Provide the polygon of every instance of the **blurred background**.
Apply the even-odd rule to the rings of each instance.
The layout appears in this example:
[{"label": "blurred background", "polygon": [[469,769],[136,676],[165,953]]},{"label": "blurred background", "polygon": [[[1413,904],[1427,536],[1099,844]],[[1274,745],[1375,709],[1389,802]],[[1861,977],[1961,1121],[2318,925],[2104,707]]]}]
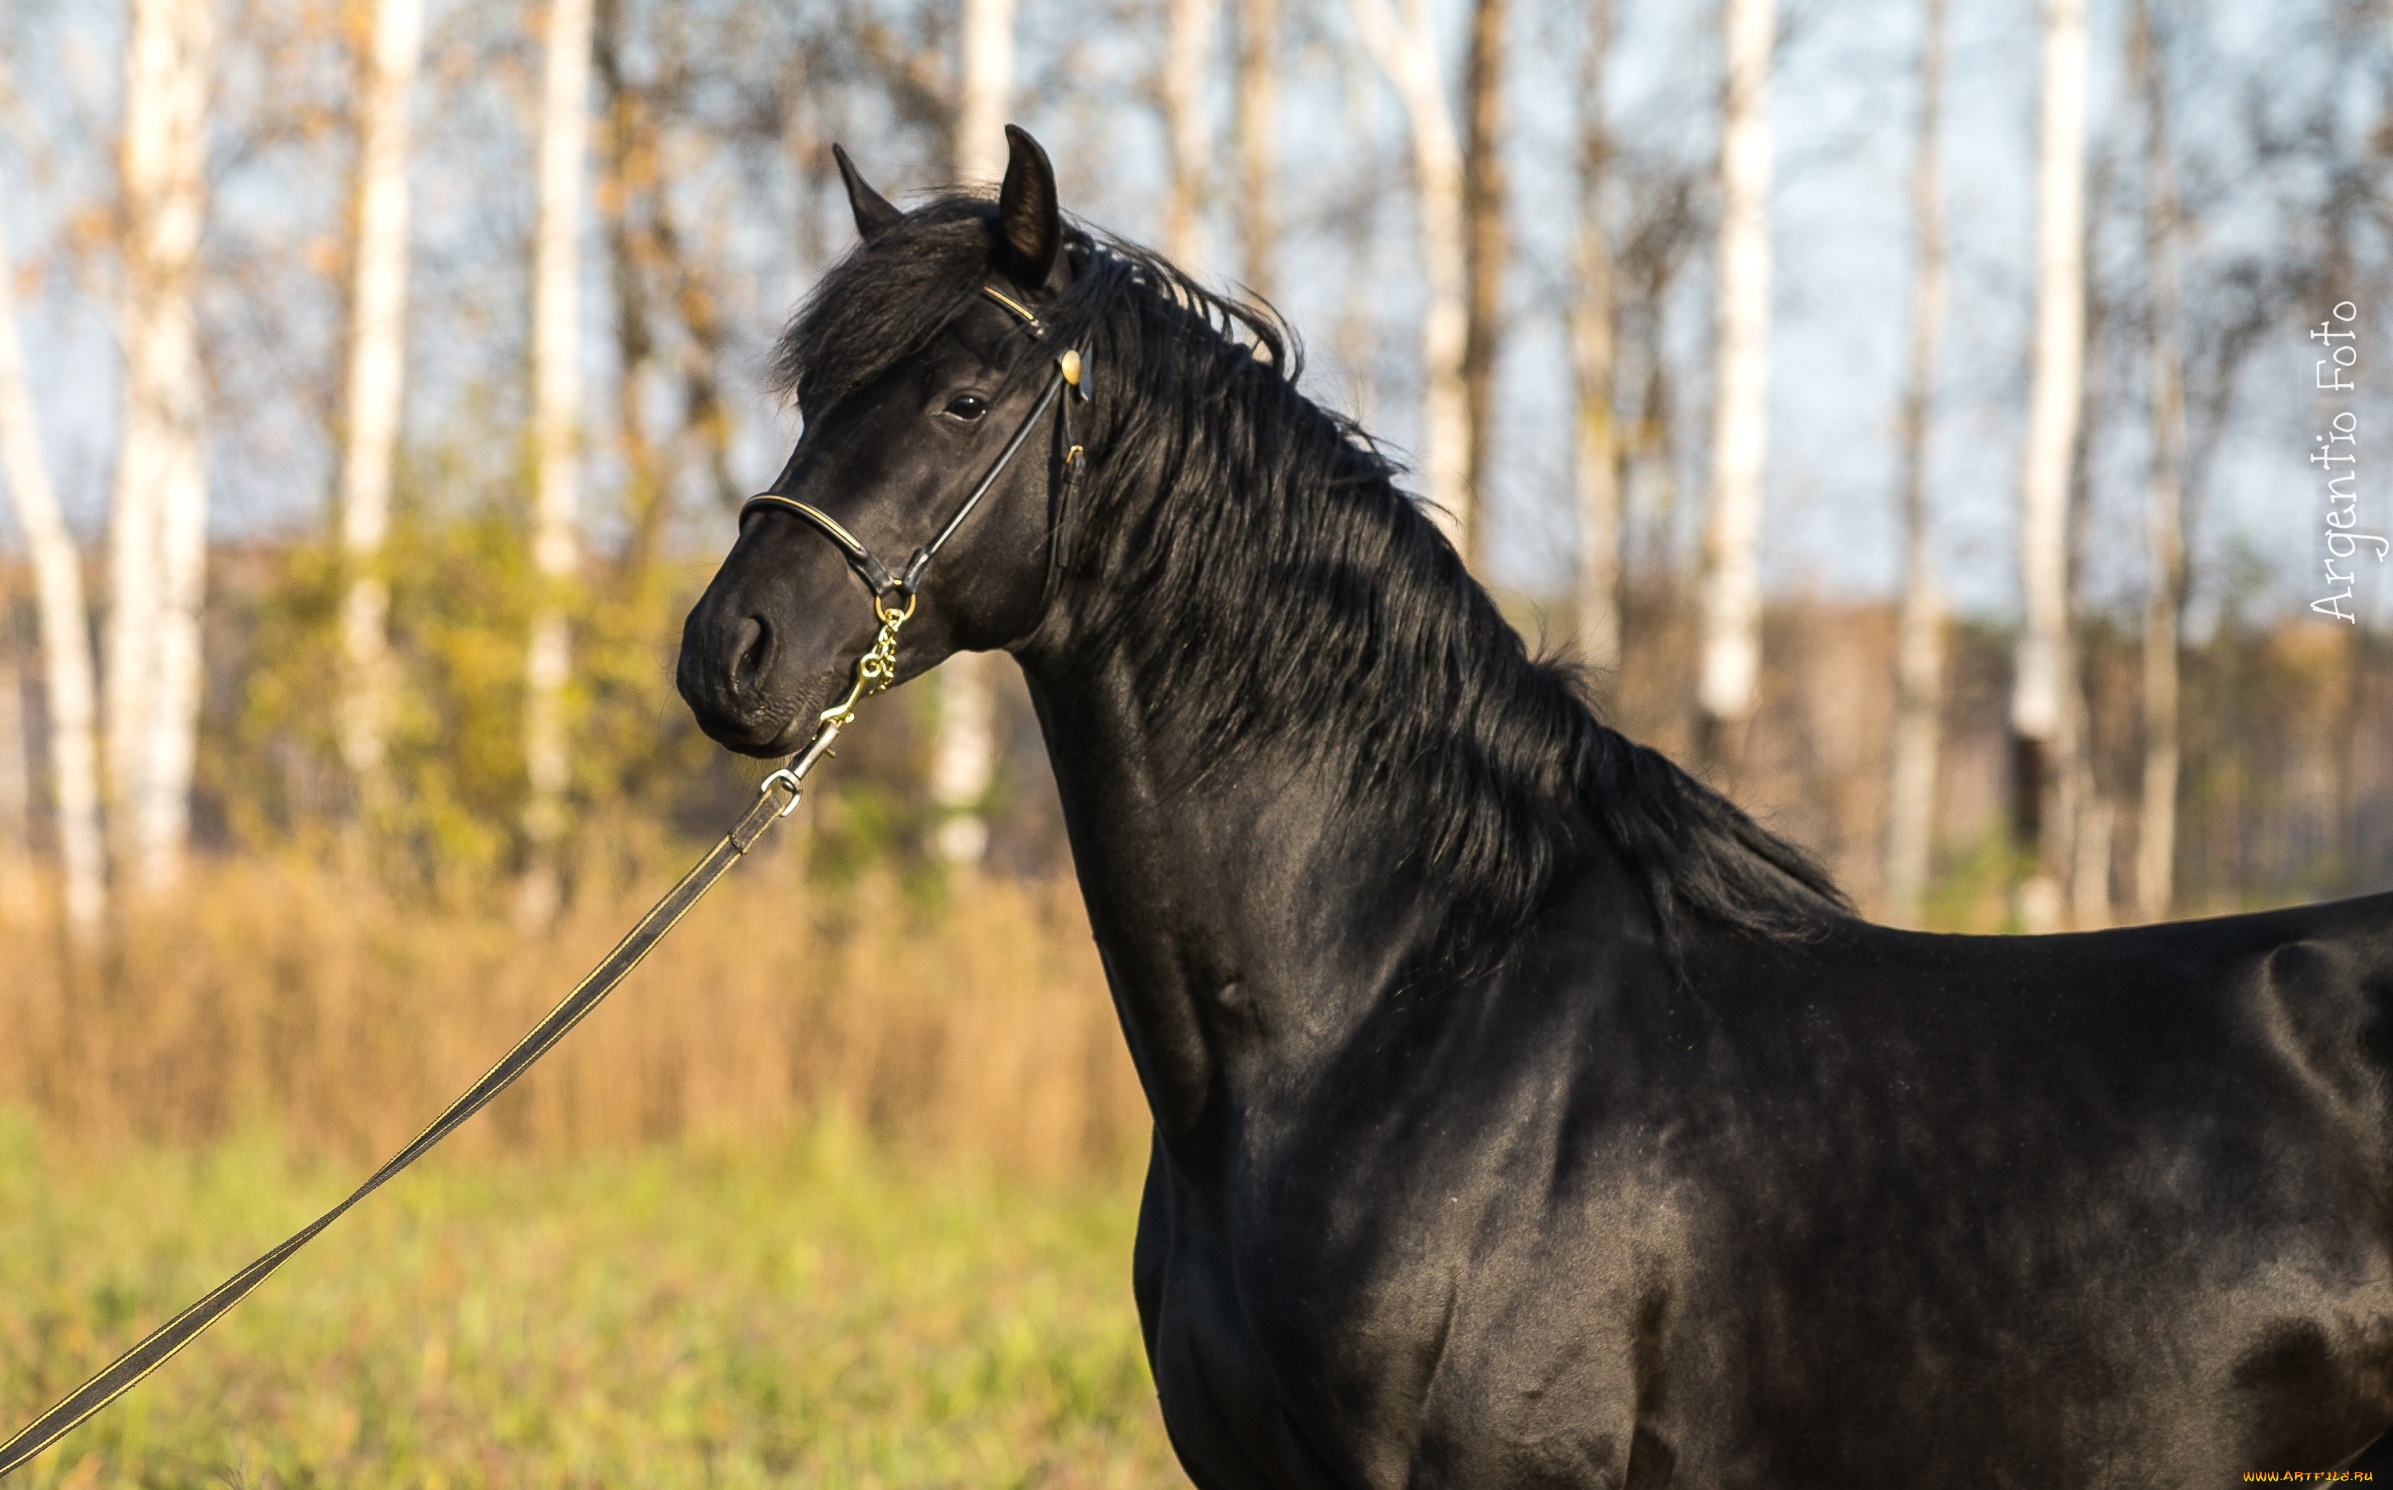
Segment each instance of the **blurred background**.
[{"label": "blurred background", "polygon": [[[697,736],[670,683],[680,620],[798,429],[761,387],[774,332],[852,233],[830,142],[893,198],[999,175],[1008,120],[1045,142],[1072,212],[1279,307],[1308,345],[1302,387],[1378,432],[1532,643],[1582,662],[1611,722],[1683,759],[1820,855],[1873,916],[1985,932],[2089,927],[2282,903],[2393,885],[2393,712],[2382,319],[2392,308],[2393,4],[2374,0],[1154,0],[12,0],[0,13],[0,1192],[0,1415],[19,1420],[343,1189],[513,1041],[746,801],[762,771]],[[29,1484],[1174,1484],[1128,1301],[1128,1244],[1147,1121],[1089,945],[1039,738],[1010,662],[959,663],[870,707],[802,811],[537,1075],[175,1365],[30,1471]]]}]

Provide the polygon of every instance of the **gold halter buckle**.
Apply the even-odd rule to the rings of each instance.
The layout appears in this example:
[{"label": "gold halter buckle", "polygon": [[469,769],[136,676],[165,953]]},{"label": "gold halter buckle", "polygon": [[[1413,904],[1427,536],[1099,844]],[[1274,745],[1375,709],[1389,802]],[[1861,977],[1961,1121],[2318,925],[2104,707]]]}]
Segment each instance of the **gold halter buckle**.
[{"label": "gold halter buckle", "polygon": [[897,641],[900,629],[913,613],[919,595],[906,590],[902,609],[890,609],[885,592],[874,595],[874,608],[881,625],[873,645],[857,661],[854,681],[845,698],[818,716],[818,725],[842,730],[853,721],[855,708],[863,698],[883,692],[895,682]]}]

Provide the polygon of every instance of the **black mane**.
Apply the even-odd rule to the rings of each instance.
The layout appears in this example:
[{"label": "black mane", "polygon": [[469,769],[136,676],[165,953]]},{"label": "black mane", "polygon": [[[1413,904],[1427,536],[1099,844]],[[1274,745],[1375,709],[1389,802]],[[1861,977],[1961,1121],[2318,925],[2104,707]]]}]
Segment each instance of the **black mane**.
[{"label": "black mane", "polygon": [[[1268,740],[1350,777],[1354,808],[1423,829],[1420,868],[1450,894],[1451,953],[1474,962],[1534,917],[1561,871],[1600,834],[1642,879],[1667,941],[1690,919],[1767,937],[1801,936],[1849,913],[1849,904],[1814,860],[1663,757],[1600,723],[1569,666],[1534,658],[1423,511],[1394,485],[1397,469],[1362,430],[1301,395],[1295,337],[1270,309],[1210,291],[1155,254],[1073,225],[1066,232],[1075,283],[1040,315],[1089,347],[1092,474],[1074,574],[1103,573],[1110,610],[1087,618],[1124,650],[1154,721],[1184,735],[1208,770],[1234,763]],[[988,200],[957,192],[934,198],[832,268],[782,335],[770,363],[776,386],[813,412],[865,386],[923,347],[973,299],[987,275],[995,210]]]}]

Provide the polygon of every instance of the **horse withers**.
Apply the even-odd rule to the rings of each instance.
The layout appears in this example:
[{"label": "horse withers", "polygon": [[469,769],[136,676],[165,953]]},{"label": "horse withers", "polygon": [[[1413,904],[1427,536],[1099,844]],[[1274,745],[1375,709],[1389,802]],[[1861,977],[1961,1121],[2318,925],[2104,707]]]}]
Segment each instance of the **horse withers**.
[{"label": "horse withers", "polygon": [[[2393,898],[2090,935],[1989,939],[1904,933],[1860,921],[1811,861],[1661,757],[1601,725],[1562,669],[1533,660],[1364,434],[1299,394],[1293,345],[1270,313],[1211,293],[1156,256],[1067,223],[1043,152],[1018,130],[999,198],[944,194],[902,213],[843,166],[863,243],[828,273],[781,340],[775,365],[805,432],[686,625],[678,681],[704,729],[730,748],[769,758],[801,744],[891,610],[910,605],[896,666],[912,677],[960,649],[1009,651],[1022,667],[1046,737],[1093,930],[1156,1128],[1132,1274],[1165,1422],[1192,1479],[1211,1487],[2190,1487],[2380,1462],[2369,1447],[2393,1422],[2393,1174],[2389,1169]],[[923,552],[944,525],[954,536],[928,567],[869,557]]]}]

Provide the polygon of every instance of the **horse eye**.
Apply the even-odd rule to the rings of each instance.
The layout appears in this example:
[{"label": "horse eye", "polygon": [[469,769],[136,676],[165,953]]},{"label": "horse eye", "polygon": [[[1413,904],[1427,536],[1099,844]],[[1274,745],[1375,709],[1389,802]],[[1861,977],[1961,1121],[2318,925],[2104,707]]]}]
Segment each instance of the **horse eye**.
[{"label": "horse eye", "polygon": [[954,397],[946,407],[945,413],[965,422],[978,421],[987,411],[988,406],[984,400],[976,394],[964,393]]}]

